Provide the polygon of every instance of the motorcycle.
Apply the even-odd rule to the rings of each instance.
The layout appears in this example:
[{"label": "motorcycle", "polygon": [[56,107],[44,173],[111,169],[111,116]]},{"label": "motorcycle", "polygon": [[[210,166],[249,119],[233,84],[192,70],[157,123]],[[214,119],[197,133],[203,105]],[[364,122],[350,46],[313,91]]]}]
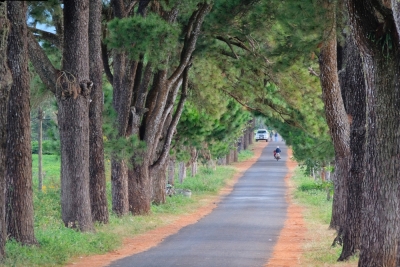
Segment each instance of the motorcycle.
[{"label": "motorcycle", "polygon": [[280,159],[281,159],[280,154],[281,153],[275,153],[275,155],[274,156],[277,161]]}]

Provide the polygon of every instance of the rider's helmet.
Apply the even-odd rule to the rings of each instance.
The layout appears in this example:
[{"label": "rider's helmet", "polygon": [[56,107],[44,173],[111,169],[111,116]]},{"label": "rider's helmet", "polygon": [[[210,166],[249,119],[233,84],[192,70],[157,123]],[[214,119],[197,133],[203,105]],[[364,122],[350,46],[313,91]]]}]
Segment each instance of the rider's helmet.
[{"label": "rider's helmet", "polygon": [[279,146],[276,147],[279,148]]}]

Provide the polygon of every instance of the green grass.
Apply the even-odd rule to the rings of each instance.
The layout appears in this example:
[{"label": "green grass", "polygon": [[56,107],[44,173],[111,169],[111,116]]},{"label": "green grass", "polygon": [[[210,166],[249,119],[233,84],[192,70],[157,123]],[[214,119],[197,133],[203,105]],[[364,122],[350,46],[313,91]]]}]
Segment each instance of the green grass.
[{"label": "green grass", "polygon": [[[332,184],[327,182],[315,181],[311,177],[305,176],[298,168],[292,180],[295,186],[294,197],[294,201],[301,205],[304,209],[303,213],[308,231],[308,236],[305,243],[304,250],[304,256],[307,262],[301,266],[313,267],[326,266],[334,266],[339,267],[349,263],[337,262],[341,252],[342,247],[340,246],[330,247],[336,235],[334,230],[328,230],[332,212],[332,198],[327,201],[327,187],[330,191],[332,188]],[[350,264],[354,263],[354,266],[357,266],[357,258],[350,259]]]},{"label": "green grass", "polygon": [[253,157],[254,155],[253,151],[251,150],[242,150],[238,155],[238,160],[241,161],[247,160]]},{"label": "green grass", "polygon": [[[193,192],[191,198],[178,195],[167,198],[167,203],[162,205],[152,205],[150,215],[144,216],[132,216],[128,215],[121,218],[111,214],[109,224],[105,225],[96,225],[96,233],[81,233],[65,227],[61,219],[60,200],[60,157],[55,155],[43,155],[43,170],[45,174],[43,180],[43,192],[38,192],[38,170],[37,155],[33,155],[34,217],[35,234],[40,246],[22,246],[14,241],[8,241],[6,245],[6,258],[0,265],[17,267],[28,266],[62,266],[75,257],[86,255],[102,254],[120,247],[124,238],[133,236],[166,224],[172,221],[174,216],[191,212],[202,205],[200,200],[216,194],[235,173],[234,167],[218,166],[215,171],[200,167],[198,176],[186,178],[183,184],[175,186],[179,188],[189,189]],[[111,211],[111,185],[108,178],[107,187],[110,209]],[[245,158],[249,158],[254,154],[246,152]]]},{"label": "green grass", "polygon": [[227,179],[231,178],[235,171],[232,167],[226,166],[219,166],[216,171],[212,171],[211,169],[201,168],[198,175],[189,179],[185,179],[182,184],[176,184],[176,188],[188,189],[193,192],[202,193],[215,193],[226,183]]}]

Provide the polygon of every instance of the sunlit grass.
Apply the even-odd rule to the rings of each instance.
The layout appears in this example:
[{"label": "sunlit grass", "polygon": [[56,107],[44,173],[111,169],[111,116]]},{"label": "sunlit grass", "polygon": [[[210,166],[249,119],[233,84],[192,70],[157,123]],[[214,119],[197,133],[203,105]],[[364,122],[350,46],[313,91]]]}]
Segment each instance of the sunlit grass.
[{"label": "sunlit grass", "polygon": [[342,247],[338,245],[334,247],[331,246],[336,235],[336,231],[328,229],[332,213],[332,198],[327,201],[327,184],[325,184],[320,181],[315,181],[311,178],[305,175],[299,170],[297,170],[292,180],[292,181],[295,186],[294,197],[294,201],[303,207],[303,213],[306,224],[307,230],[306,240],[303,247],[304,253],[301,258],[301,262],[300,266],[305,267],[317,267],[326,266],[343,267],[353,267],[357,266],[358,257],[354,257],[350,260],[346,262],[338,262]]}]

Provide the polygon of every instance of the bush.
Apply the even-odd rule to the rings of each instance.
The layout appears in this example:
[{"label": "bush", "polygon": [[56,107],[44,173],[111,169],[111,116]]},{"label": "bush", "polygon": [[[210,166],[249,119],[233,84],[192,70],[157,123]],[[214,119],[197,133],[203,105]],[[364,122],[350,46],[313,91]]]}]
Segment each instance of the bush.
[{"label": "bush", "polygon": [[305,181],[299,185],[298,190],[304,192],[317,190],[318,191],[325,191],[328,189],[333,189],[333,183],[329,181],[319,181],[307,180],[309,181]]},{"label": "bush", "polygon": [[[51,155],[58,154],[59,142],[60,141],[47,140],[43,140],[42,143],[42,154],[47,155]],[[31,142],[32,148],[32,154],[38,154],[39,148],[39,146],[38,141],[33,141]]]}]

